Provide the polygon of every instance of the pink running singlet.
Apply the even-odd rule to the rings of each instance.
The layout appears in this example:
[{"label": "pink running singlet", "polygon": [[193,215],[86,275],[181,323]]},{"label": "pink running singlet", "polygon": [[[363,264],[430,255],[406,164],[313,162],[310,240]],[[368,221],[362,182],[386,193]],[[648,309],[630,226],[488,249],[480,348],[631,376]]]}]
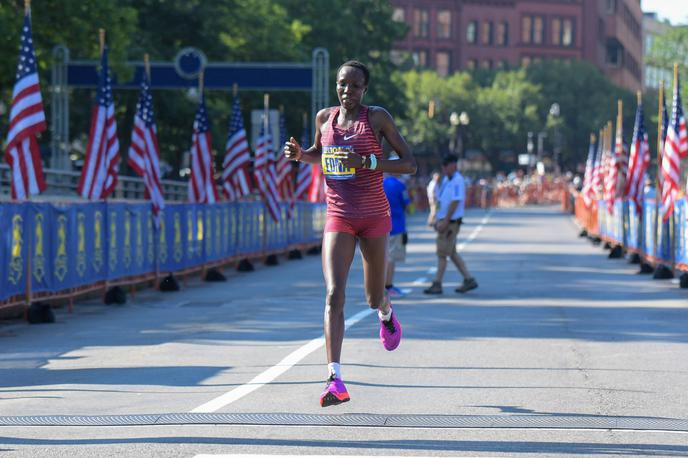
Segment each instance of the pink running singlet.
[{"label": "pink running singlet", "polygon": [[327,215],[349,219],[372,218],[390,218],[390,207],[383,188],[383,173],[378,170],[361,169],[351,170],[345,169],[332,160],[328,163],[327,153],[350,149],[363,156],[375,154],[378,159],[382,159],[382,150],[368,119],[368,106],[361,106],[358,118],[349,129],[343,129],[336,125],[336,120],[340,110],[338,106],[332,110],[323,130],[321,139],[326,188]]}]

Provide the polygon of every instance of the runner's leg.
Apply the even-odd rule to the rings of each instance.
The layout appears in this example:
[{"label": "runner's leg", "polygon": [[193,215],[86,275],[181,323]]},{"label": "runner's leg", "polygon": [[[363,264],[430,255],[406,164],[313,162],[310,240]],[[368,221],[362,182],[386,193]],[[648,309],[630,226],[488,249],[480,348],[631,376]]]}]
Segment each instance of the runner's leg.
[{"label": "runner's leg", "polygon": [[364,238],[360,238],[360,247],[363,260],[364,284],[367,302],[371,308],[380,310],[383,314],[387,314],[390,307],[385,290],[386,267],[388,250],[387,246],[388,240],[388,235],[378,237]]},{"label": "runner's leg", "polygon": [[340,359],[345,325],[344,314],[345,292],[348,275],[355,251],[355,237],[351,234],[340,232],[325,232],[323,240],[322,263],[326,286],[326,301],[324,315],[324,330],[328,363],[334,362],[339,363]]}]

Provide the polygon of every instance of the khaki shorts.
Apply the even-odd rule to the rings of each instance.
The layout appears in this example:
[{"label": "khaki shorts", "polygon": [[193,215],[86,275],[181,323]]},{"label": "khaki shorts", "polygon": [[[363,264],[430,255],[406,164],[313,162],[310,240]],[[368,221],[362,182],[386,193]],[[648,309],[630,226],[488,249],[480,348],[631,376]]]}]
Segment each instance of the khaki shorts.
[{"label": "khaki shorts", "polygon": [[450,256],[456,253],[456,240],[460,229],[461,223],[459,220],[454,222],[450,222],[445,232],[441,233],[437,232],[436,249],[437,256]]},{"label": "khaki shorts", "polygon": [[398,234],[389,236],[388,249],[388,254],[389,260],[395,262],[395,263],[404,262],[406,257],[406,246],[403,242],[403,233]]}]

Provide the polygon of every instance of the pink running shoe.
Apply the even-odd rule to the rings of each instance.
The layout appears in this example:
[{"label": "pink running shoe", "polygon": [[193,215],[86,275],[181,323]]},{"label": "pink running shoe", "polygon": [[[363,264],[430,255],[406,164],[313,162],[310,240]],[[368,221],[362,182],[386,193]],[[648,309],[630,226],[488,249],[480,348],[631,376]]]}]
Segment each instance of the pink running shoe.
[{"label": "pink running shoe", "polygon": [[325,389],[320,397],[320,403],[321,407],[326,407],[350,401],[350,397],[344,384],[340,378],[336,378],[332,374],[328,379]]},{"label": "pink running shoe", "polygon": [[402,335],[402,329],[400,324],[396,317],[396,314],[392,311],[391,318],[387,321],[380,320],[380,331],[379,335],[385,349],[391,351],[395,349],[399,346]]}]

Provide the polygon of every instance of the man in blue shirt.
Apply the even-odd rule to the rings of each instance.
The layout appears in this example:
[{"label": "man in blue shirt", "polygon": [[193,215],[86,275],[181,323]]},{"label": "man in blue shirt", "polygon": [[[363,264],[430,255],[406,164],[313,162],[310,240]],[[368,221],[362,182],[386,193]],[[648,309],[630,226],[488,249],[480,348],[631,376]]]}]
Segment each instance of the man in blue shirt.
[{"label": "man in blue shirt", "polygon": [[386,278],[386,288],[390,297],[401,297],[405,295],[401,290],[393,285],[393,280],[396,262],[405,262],[407,236],[406,229],[406,219],[405,215],[406,207],[410,204],[410,200],[406,186],[397,176],[389,174],[385,176],[383,183],[384,190],[390,205],[392,223],[392,227],[389,238],[388,249],[388,258]]}]

